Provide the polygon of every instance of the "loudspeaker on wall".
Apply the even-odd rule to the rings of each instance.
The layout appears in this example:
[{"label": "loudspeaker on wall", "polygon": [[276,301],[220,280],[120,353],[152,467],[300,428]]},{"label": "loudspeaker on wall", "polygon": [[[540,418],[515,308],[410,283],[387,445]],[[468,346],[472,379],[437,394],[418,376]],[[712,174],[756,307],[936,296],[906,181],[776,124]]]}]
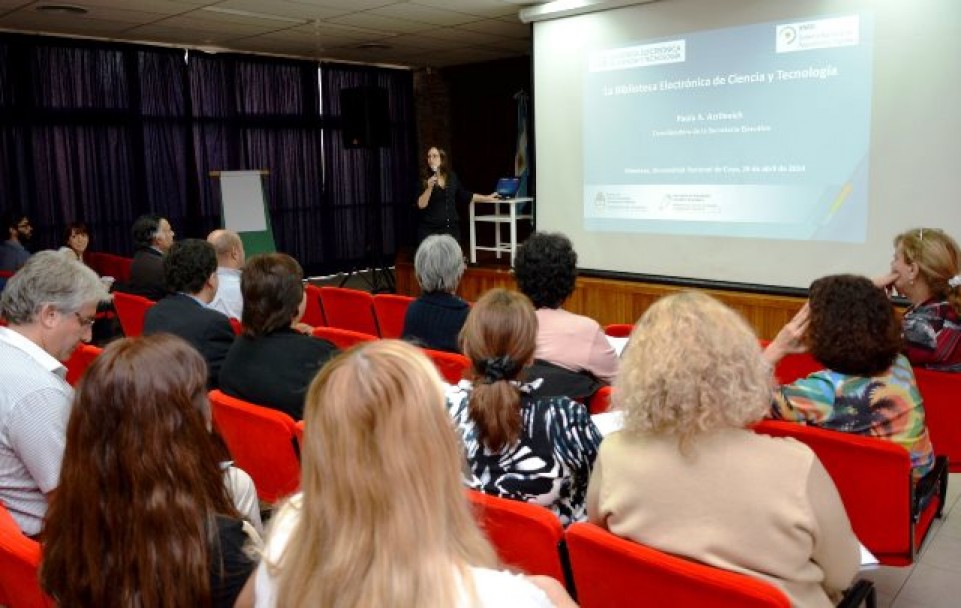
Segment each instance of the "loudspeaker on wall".
[{"label": "loudspeaker on wall", "polygon": [[367,86],[365,87],[354,87],[342,89],[340,97],[343,123],[343,141],[345,148],[359,148],[382,147],[390,144],[390,122],[388,106],[388,93],[385,88]]}]

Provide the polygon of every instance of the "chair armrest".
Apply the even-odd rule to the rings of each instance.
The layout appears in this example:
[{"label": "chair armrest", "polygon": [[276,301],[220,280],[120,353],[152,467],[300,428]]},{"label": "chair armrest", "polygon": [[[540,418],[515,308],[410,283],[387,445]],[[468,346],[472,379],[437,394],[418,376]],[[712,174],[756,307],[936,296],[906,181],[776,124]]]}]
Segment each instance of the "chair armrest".
[{"label": "chair armrest", "polygon": [[866,602],[868,608],[876,608],[876,593],[873,582],[859,578],[850,588],[846,590],[842,599],[837,605],[838,608],[855,608],[860,606]]},{"label": "chair armrest", "polygon": [[946,456],[937,456],[933,468],[915,484],[913,491],[912,516],[915,522],[937,492],[940,499],[939,516],[946,497],[948,474],[948,460]]}]

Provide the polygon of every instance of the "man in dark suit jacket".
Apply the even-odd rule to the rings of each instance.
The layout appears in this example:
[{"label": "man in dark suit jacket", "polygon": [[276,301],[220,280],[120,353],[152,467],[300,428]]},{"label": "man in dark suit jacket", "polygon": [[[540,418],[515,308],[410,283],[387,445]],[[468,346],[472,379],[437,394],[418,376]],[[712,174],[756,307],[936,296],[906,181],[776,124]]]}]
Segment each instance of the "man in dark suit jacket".
[{"label": "man in dark suit jacket", "polygon": [[140,217],[135,221],[132,230],[137,249],[134,254],[128,283],[118,289],[157,301],[167,295],[164,273],[163,257],[173,244],[175,234],[166,218],[153,214],[148,214]]},{"label": "man in dark suit jacket", "polygon": [[144,325],[144,333],[149,334],[162,332],[174,334],[184,339],[197,349],[208,363],[208,387],[217,388],[217,381],[222,363],[234,340],[235,334],[226,316],[207,307],[217,290],[217,261],[214,249],[208,242],[197,239],[187,239],[175,243],[164,258],[163,262],[166,285],[171,293],[160,301],[147,312]]}]

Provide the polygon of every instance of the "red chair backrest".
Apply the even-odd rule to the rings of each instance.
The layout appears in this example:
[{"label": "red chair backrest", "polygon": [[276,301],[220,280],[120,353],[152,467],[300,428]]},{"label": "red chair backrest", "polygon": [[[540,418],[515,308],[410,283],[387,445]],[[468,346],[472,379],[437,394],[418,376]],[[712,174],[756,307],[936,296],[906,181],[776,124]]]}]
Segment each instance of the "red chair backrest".
[{"label": "red chair backrest", "polygon": [[607,336],[621,338],[629,337],[634,327],[632,324],[609,324],[604,327],[604,331]]},{"label": "red chair backrest", "polygon": [[302,420],[300,420],[295,423],[295,436],[297,440],[299,446],[301,446],[302,451],[303,442],[305,427],[305,422]]},{"label": "red chair backrest", "polygon": [[[778,437],[791,437],[805,444],[813,450],[832,478],[838,490],[856,535],[861,542],[885,565],[905,565],[913,562],[912,533],[912,481],[910,456],[904,448],[890,441],[817,428],[789,422],[766,420],[755,425],[756,432]],[[914,548],[920,545],[925,530],[916,530],[918,538]],[[932,499],[929,509],[939,506],[940,499]]]},{"label": "red chair backrest", "polygon": [[378,337],[370,334],[332,327],[326,326],[322,326],[313,328],[312,336],[328,340],[340,349],[345,350],[359,343],[373,341],[379,339]]},{"label": "red chair backrest", "polygon": [[0,270],[0,278],[6,278],[8,279],[15,275],[15,271],[1,270]]},{"label": "red chair backrest", "polygon": [[373,298],[374,310],[381,337],[386,338],[401,338],[407,309],[415,298],[407,296],[390,294],[375,294]]},{"label": "red chair backrest", "polygon": [[492,496],[473,490],[465,490],[472,505],[476,521],[485,533],[504,564],[529,574],[551,576],[563,584],[567,583],[561,555],[563,536],[563,529],[557,516],[549,510],[539,505]]},{"label": "red chair backrest", "polygon": [[73,386],[77,383],[87,368],[102,351],[102,349],[93,345],[81,343],[74,351],[71,356],[65,363],[67,370],[66,379],[69,384]]},{"label": "red chair backrest", "polygon": [[228,317],[228,320],[235,335],[239,335],[242,333],[243,329],[241,321],[233,317]]},{"label": "red chair backrest", "polygon": [[[813,372],[822,370],[826,367],[821,364],[808,353],[800,353],[787,355],[781,359],[775,367],[774,376],[780,384],[792,384],[795,380],[806,377]],[[769,345],[771,341],[762,339],[758,341],[763,349]]]},{"label": "red chair backrest", "polygon": [[214,423],[227,445],[235,464],[251,476],[261,500],[272,504],[298,490],[300,479],[300,465],[295,436],[296,432],[294,420],[283,412],[260,406],[227,395],[218,390],[212,390],[209,395]]},{"label": "red chair backrest", "polygon": [[374,314],[373,296],[367,292],[352,289],[333,287],[320,287],[320,296],[328,326],[379,336],[380,334]]},{"label": "red chair backrest", "polygon": [[147,298],[137,295],[120,292],[113,292],[113,304],[125,336],[133,337],[142,335],[146,313],[155,303]]},{"label": "red chair backrest", "polygon": [[610,404],[612,392],[613,390],[611,386],[604,386],[599,389],[591,398],[588,403],[588,408],[591,415],[608,411]]},{"label": "red chair backrest", "polygon": [[424,348],[423,351],[434,363],[442,377],[450,384],[456,384],[465,377],[466,372],[471,368],[471,361],[465,356],[460,354]]},{"label": "red chair backrest", "polygon": [[568,528],[565,535],[579,605],[583,608],[650,606],[709,606],[713,608],[790,608],[790,601],[780,589],[765,581],[670,555],[616,536],[592,524],[576,522]]},{"label": "red chair backrest", "polygon": [[914,371],[919,390],[923,398],[927,425],[932,443],[937,454],[947,456],[951,472],[961,472],[961,374],[934,371],[915,367]]},{"label": "red chair backrest", "polygon": [[306,324],[315,327],[327,326],[327,324],[320,298],[320,287],[308,284],[304,287],[307,299],[305,311],[301,321]]},{"label": "red chair backrest", "polygon": [[42,591],[39,585],[38,572],[41,560],[41,548],[39,543],[23,535],[18,526],[4,505],[0,503],[0,604],[14,608],[43,608],[56,605]]}]

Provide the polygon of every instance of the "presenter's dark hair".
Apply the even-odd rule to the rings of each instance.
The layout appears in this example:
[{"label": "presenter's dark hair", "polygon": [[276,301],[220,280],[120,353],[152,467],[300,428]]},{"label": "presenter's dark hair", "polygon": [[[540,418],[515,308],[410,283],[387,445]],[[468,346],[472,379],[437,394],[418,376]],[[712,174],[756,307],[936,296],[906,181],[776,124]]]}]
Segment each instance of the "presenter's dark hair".
[{"label": "presenter's dark hair", "polygon": [[254,337],[268,334],[279,329],[288,328],[298,311],[304,292],[302,268],[296,260],[288,255],[280,253],[254,255],[247,262],[241,276],[241,290],[244,302],[242,321],[245,336]]},{"label": "presenter's dark hair", "polygon": [[831,370],[850,375],[869,376],[880,373],[891,367],[901,348],[900,325],[883,290],[878,289],[868,278],[847,274],[825,276],[813,282],[809,292],[810,318],[806,339],[810,351],[814,358]]},{"label": "presenter's dark hair", "polygon": [[160,229],[160,223],[163,218],[156,214],[144,214],[136,219],[132,227],[132,234],[135,245],[139,247],[146,247],[151,246]]},{"label": "presenter's dark hair", "polygon": [[568,237],[560,233],[535,232],[518,250],[515,262],[515,274],[520,290],[529,297],[535,308],[559,308],[575,289],[577,256]]},{"label": "presenter's dark hair", "polygon": [[[446,178],[450,172],[449,156],[445,149],[435,146],[430,146],[427,151],[428,152],[432,149],[436,149],[440,158],[440,164],[438,168],[438,174]],[[425,181],[433,175],[433,171],[426,165],[424,176]]]},{"label": "presenter's dark hair", "polygon": [[211,568],[220,566],[216,516],[240,518],[229,497],[203,412],[206,406],[206,364],[198,352],[180,338],[167,334],[115,340],[95,359],[78,386],[66,431],[66,442],[59,485],[51,501],[45,522],[43,556],[40,572],[41,585],[62,606],[138,607],[211,606]]},{"label": "presenter's dark hair", "polygon": [[163,259],[164,274],[166,287],[173,292],[181,292],[192,294],[200,292],[208,278],[216,271],[217,263],[215,251],[212,245],[206,241],[197,239],[186,239],[175,242]]}]

